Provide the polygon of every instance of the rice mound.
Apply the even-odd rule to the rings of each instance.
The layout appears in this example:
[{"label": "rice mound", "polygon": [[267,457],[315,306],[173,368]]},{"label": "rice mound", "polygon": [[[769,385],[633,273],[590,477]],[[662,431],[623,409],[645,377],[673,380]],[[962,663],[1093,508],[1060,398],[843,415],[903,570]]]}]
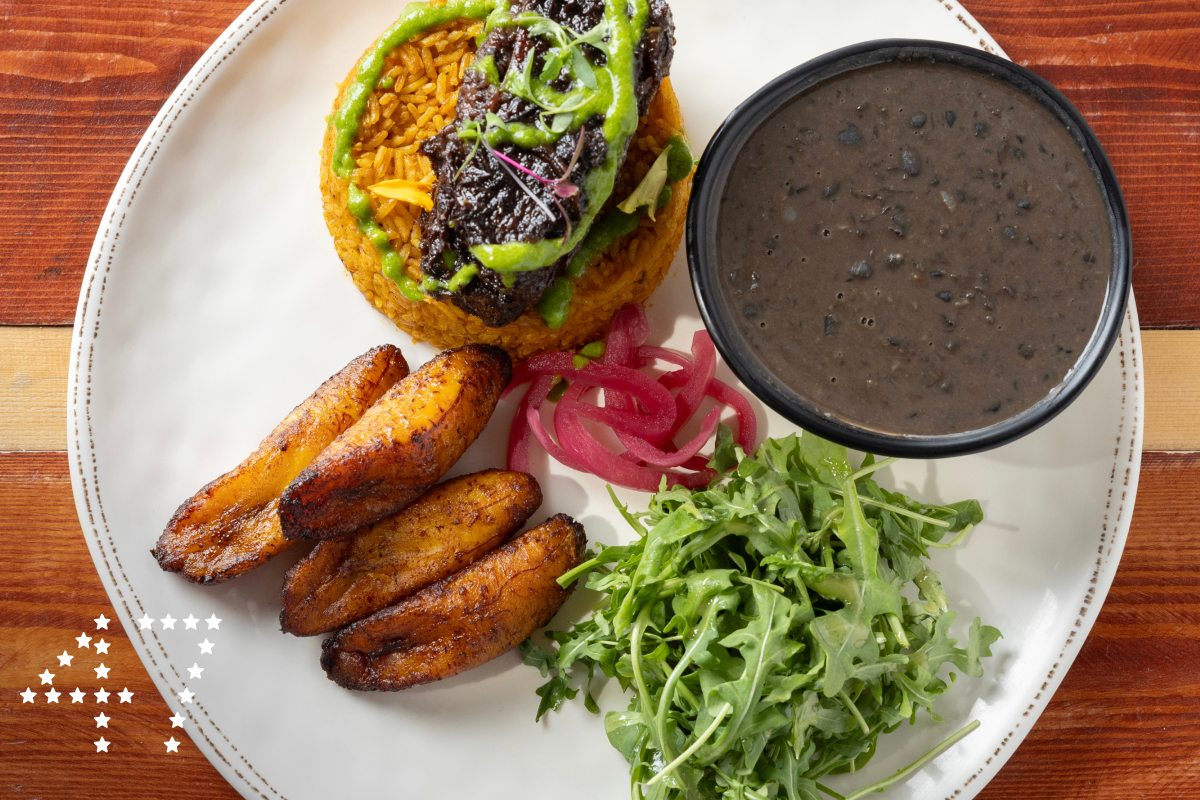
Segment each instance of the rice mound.
[{"label": "rice mound", "polygon": [[[643,216],[638,230],[614,242],[575,283],[575,290],[566,322],[560,329],[549,329],[533,307],[508,326],[493,329],[449,302],[407,300],[383,273],[381,258],[348,209],[348,181],[335,175],[331,168],[334,132],[330,124],[323,140],[320,181],[324,216],[342,262],[367,300],[417,341],[427,341],[443,349],[477,343],[497,345],[518,359],[541,353],[569,349],[600,338],[614,315],[624,304],[644,302],[666,276],[681,241],[692,177],[673,184],[672,200],[657,212],[655,222]],[[432,178],[432,165],[418,150],[420,143],[454,120],[458,86],[474,58],[476,35],[483,29],[480,20],[461,20],[428,30],[388,55],[380,85],[369,99],[352,153],[357,165],[350,178],[361,188],[394,178],[418,181]],[[684,133],[682,115],[668,78],[664,79],[645,117],[641,118],[608,204],[612,206],[636,187],[671,136]],[[410,277],[420,281],[419,207],[370,194],[374,218],[383,227]],[[354,69],[339,88],[334,107],[335,114],[354,79]]]}]

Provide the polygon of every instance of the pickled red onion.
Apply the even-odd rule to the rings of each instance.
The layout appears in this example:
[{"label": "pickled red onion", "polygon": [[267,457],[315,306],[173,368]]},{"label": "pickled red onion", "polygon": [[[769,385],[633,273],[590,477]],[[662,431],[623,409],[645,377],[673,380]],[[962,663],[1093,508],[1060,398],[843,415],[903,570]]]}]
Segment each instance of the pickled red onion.
[{"label": "pickled red onion", "polygon": [[[718,476],[699,452],[716,430],[723,406],[731,408],[738,418],[737,442],[748,452],[753,450],[757,426],[752,407],[743,395],[715,378],[716,352],[708,333],[702,330],[693,335],[691,355],[644,344],[650,332],[643,308],[633,305],[622,308],[613,318],[603,357],[578,368],[576,354],[565,352],[536,356],[517,364],[506,394],[517,386],[533,382],[521,402],[510,433],[508,460],[510,470],[529,471],[529,439],[536,438],[550,456],[574,469],[590,472],[616,485],[655,492],[665,477],[668,486],[703,487]],[[540,410],[558,379],[568,380],[571,385],[557,404],[553,414],[554,438],[542,423]],[[695,414],[706,396],[719,403],[704,416],[698,433],[679,447],[672,440]],[[617,454],[598,441],[582,422],[585,417],[611,428],[626,451]],[[655,379],[638,369],[658,360],[679,367]],[[603,406],[582,399],[589,387],[602,389]]]}]

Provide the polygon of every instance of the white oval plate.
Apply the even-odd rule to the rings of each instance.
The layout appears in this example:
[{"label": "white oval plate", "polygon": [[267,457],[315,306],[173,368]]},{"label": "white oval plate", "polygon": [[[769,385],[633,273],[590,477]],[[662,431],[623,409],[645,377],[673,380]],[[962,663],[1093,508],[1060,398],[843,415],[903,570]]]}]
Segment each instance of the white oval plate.
[{"label": "white oval plate", "polygon": [[[69,440],[76,505],[90,550],[122,623],[164,698],[187,717],[183,730],[246,798],[441,796],[623,798],[629,790],[626,765],[606,741],[601,721],[575,703],[535,725],[537,674],[512,653],[457,678],[396,694],[347,693],[327,680],[317,663],[321,639],[295,639],[278,632],[278,590],[294,550],[252,574],[215,587],[199,587],[160,571],[149,551],[175,507],[203,484],[237,464],[292,407],[352,357],[383,341],[398,343],[414,366],[430,357],[366,305],[338,262],[321,217],[317,154],[336,85],[402,6],[394,0],[265,0],[249,8],[197,63],[153,122],[117,184],[94,246],[78,305],[71,362]],[[1036,720],[1078,651],[1110,584],[1127,534],[1140,463],[1142,393],[1137,315],[1131,300],[1129,319],[1107,364],[1083,396],[1057,420],[1014,445],[970,458],[901,464],[886,478],[927,500],[981,498],[988,518],[960,548],[934,556],[962,625],[977,614],[1004,632],[982,680],[962,679],[938,707],[947,724],[922,723],[887,737],[867,770],[829,782],[844,792],[889,774],[974,717],[981,728],[888,795],[893,798],[972,797],[1003,764]],[[846,3],[674,0],[678,42],[672,78],[698,150],[733,107],[770,78],[827,50],[876,37],[922,37],[999,49],[960,6],[940,0],[856,0]],[[547,500],[538,518],[565,511],[583,521],[593,542],[628,538],[599,481],[545,462],[533,462]],[[685,350],[699,324],[681,252],[671,275],[651,300],[652,341]],[[456,471],[501,465],[513,405],[506,402]],[[221,625],[165,628],[158,618],[214,615]],[[792,426],[759,408],[769,436],[786,435]],[[643,508],[647,496],[622,491],[624,501]],[[584,611],[576,602],[559,615],[558,624]],[[624,705],[613,684],[601,704]],[[186,705],[176,696],[186,688],[196,699]],[[156,620],[148,630],[134,621],[148,615]],[[192,678],[189,661],[205,670]]]}]

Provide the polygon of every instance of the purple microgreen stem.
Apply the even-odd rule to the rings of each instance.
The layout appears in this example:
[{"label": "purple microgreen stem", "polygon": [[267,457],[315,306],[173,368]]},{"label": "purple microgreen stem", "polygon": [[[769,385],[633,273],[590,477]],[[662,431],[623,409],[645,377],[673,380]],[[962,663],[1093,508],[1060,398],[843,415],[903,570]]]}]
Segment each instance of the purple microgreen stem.
[{"label": "purple microgreen stem", "polygon": [[569,217],[566,212],[559,199],[556,196],[553,200],[564,220],[565,226],[564,241],[570,239],[572,229]]},{"label": "purple microgreen stem", "polygon": [[522,181],[518,177],[508,165],[510,163],[527,173],[538,177],[506,156],[500,153],[487,142],[484,136],[482,141],[490,154],[495,157],[500,165],[512,179],[547,216],[553,221],[555,215],[546,204],[532,192],[530,188]]},{"label": "purple microgreen stem", "polygon": [[574,196],[579,190],[577,186],[569,182],[568,179],[577,162],[583,147],[585,136],[585,127],[581,125],[578,141],[572,157],[563,174],[555,183],[555,193],[558,197],[567,198]]}]

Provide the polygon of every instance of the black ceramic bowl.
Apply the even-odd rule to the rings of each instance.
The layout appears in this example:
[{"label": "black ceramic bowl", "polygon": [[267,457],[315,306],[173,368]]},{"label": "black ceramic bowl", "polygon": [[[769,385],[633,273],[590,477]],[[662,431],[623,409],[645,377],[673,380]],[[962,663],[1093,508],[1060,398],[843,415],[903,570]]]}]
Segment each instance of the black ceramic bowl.
[{"label": "black ceramic bowl", "polygon": [[[696,172],[686,225],[686,248],[693,288],[704,322],[722,356],[745,385],[766,404],[791,421],[826,438],[865,451],[886,455],[933,457],[960,455],[996,447],[1025,435],[1051,420],[1076,398],[1100,369],[1115,341],[1125,315],[1130,288],[1132,258],[1128,215],[1114,171],[1096,136],[1076,108],[1052,85],[1028,70],[988,53],[954,44],[917,40],[877,40],[833,51],[785,73],[759,90],[731,113],[708,144]],[[1113,261],[1106,294],[1094,332],[1071,370],[1055,390],[1027,409],[983,428],[940,435],[908,435],[884,433],[821,413],[799,392],[787,386],[768,370],[741,336],[720,284],[716,240],[721,199],[728,176],[745,142],[767,117],[805,90],[836,75],[856,69],[900,60],[955,65],[997,78],[1031,96],[1066,126],[1081,148],[1101,188],[1109,216]]]}]

